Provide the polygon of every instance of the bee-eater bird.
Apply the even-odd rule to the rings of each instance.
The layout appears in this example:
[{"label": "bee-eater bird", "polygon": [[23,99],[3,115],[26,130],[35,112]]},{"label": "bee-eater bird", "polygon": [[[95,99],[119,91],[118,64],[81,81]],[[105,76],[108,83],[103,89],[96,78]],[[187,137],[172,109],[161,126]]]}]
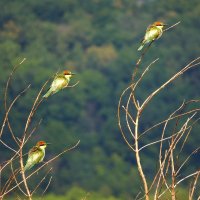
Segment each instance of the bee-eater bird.
[{"label": "bee-eater bird", "polygon": [[49,96],[54,94],[66,87],[68,85],[70,80],[73,75],[75,75],[75,74],[67,70],[65,70],[61,73],[56,75],[49,89],[45,95],[43,97],[45,98],[49,97]]},{"label": "bee-eater bird", "polygon": [[154,24],[149,25],[147,29],[144,37],[141,43],[141,45],[138,49],[138,51],[143,50],[141,49],[145,46],[144,45],[150,42],[152,42],[157,39],[161,37],[163,32],[163,27],[167,25],[162,22],[157,21],[159,22],[157,22],[152,23]]},{"label": "bee-eater bird", "polygon": [[27,158],[26,164],[24,168],[24,171],[31,169],[34,165],[40,163],[38,162],[42,162],[45,156],[45,148],[46,148],[48,143],[44,142],[45,141],[41,141],[37,142],[36,146],[32,147],[29,151],[28,156],[28,160]]}]

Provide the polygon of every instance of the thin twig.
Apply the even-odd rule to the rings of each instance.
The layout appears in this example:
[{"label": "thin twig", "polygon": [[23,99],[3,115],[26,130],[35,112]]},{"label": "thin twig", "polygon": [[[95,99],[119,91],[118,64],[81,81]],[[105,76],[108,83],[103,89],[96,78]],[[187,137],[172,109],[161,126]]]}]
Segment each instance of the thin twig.
[{"label": "thin twig", "polygon": [[0,135],[0,139],[1,137],[2,136],[5,125],[8,118],[9,113],[11,110],[15,102],[20,98],[22,94],[26,92],[30,87],[30,85],[28,85],[23,91],[18,94],[12,102],[7,110],[6,114],[5,115],[3,123],[1,128]]},{"label": "thin twig", "polygon": [[139,66],[145,55],[149,49],[153,42],[154,41],[150,42],[148,46],[146,47],[137,61],[136,64],[134,71],[132,75],[132,83],[134,83],[134,80],[138,71]]},{"label": "thin twig", "polygon": [[178,21],[178,22],[171,26],[166,29],[163,30],[163,32],[167,31],[173,28],[181,23],[181,21]]},{"label": "thin twig", "polygon": [[[52,158],[46,162],[42,165],[29,175],[26,177],[26,180],[33,176],[35,174],[40,170],[50,163],[54,161],[56,159],[65,153],[72,150],[73,149],[74,149],[79,145],[80,141],[80,139],[75,145],[69,148],[64,149],[63,151]],[[5,193],[5,195],[11,192],[11,191],[17,187],[17,185],[14,186],[9,190]],[[24,182],[23,180],[19,182],[19,185],[23,183]]]},{"label": "thin twig", "polygon": [[50,168],[45,175],[40,181],[31,193],[32,196],[33,194],[34,193],[35,193],[38,188],[46,178],[51,171],[52,171],[52,168]]},{"label": "thin twig", "polygon": [[72,88],[79,84],[80,81],[77,81],[76,83],[70,86],[68,85],[65,87],[63,88]]},{"label": "thin twig", "polygon": [[13,178],[14,179],[16,184],[18,185],[18,189],[26,196],[26,194],[20,186],[16,177],[17,173],[21,170],[19,169],[17,169],[15,173],[13,167],[12,161],[11,163],[11,167]]},{"label": "thin twig", "polygon": [[43,197],[49,187],[52,180],[52,176],[51,176],[46,187],[45,188],[41,196]]},{"label": "thin twig", "polygon": [[[182,69],[173,76],[167,81],[161,85],[161,86],[148,96],[146,100],[145,100],[141,106],[141,112],[144,108],[153,97],[157,94],[169,84],[177,78],[188,70],[200,64],[199,59],[200,61],[200,57],[197,58],[192,61]],[[194,62],[199,61],[196,63]]]},{"label": "thin twig", "polygon": [[171,136],[158,140],[147,144],[141,147],[139,150],[140,151],[145,148],[152,145],[165,141],[170,139],[176,135],[178,133],[176,133]]},{"label": "thin twig", "polygon": [[[172,117],[169,119],[170,121],[176,118],[178,118],[189,114],[195,112],[200,111],[200,108],[196,108],[198,109],[194,109],[181,114],[176,115]],[[148,132],[153,129],[159,126],[160,125],[164,124],[167,120],[162,120],[164,121],[159,122],[156,124],[152,126],[148,129],[141,133],[140,136],[141,137]]]},{"label": "thin twig", "polygon": [[195,149],[184,161],[181,165],[176,172],[176,175],[178,175],[178,174],[183,167],[188,161],[191,157],[193,155],[199,152],[200,148],[200,147],[199,147]]},{"label": "thin twig", "polygon": [[197,182],[200,174],[200,170],[199,172],[196,176],[190,191],[189,194],[189,200],[193,200],[194,190],[195,192]]},{"label": "thin twig", "polygon": [[132,146],[128,141],[123,130],[121,123],[121,113],[120,115],[121,111],[120,113],[122,99],[125,94],[132,86],[131,84],[130,86],[125,89],[122,93],[119,100],[118,105],[118,111],[117,115],[118,119],[118,125],[120,130],[120,134],[121,133],[123,138],[126,143],[130,148],[132,150],[135,152],[135,150]]},{"label": "thin twig", "polygon": [[[14,66],[14,67],[9,76],[6,84],[4,95],[4,105],[6,113],[8,112],[7,107],[7,103],[8,89],[12,78],[14,73],[17,69],[26,59],[25,57],[18,65]],[[7,119],[8,127],[14,140],[19,147],[19,144],[15,137],[15,133],[14,135],[12,128],[10,124],[9,119]]]},{"label": "thin twig", "polygon": [[135,153],[136,159],[138,170],[142,180],[144,188],[145,194],[145,199],[148,200],[149,200],[149,191],[146,178],[144,173],[143,170],[140,158],[139,147],[138,140],[138,136],[139,132],[138,134],[139,124],[140,113],[138,110],[137,114],[136,119],[135,123],[136,121],[135,130]]},{"label": "thin twig", "polygon": [[[175,188],[182,182],[188,179],[189,178],[190,178],[200,173],[200,170],[197,171],[192,173],[186,176],[180,180],[176,183]],[[167,189],[163,191],[158,197],[159,198],[165,194],[167,190]]]},{"label": "thin twig", "polygon": [[135,122],[131,115],[124,106],[121,107],[125,110],[126,114],[126,120],[127,126],[129,130],[129,131],[133,138],[135,138],[135,137],[130,125],[128,117],[129,119],[130,117],[130,119],[135,126]]}]

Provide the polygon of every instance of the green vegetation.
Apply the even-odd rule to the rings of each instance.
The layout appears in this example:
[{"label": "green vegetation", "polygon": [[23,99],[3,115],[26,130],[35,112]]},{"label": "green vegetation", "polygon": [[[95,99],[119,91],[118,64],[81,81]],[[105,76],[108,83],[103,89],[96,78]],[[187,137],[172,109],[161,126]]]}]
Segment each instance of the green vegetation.
[{"label": "green vegetation", "polygon": [[[50,0],[37,0],[21,1],[0,0],[0,27],[0,83],[3,88],[13,66],[19,63],[24,57],[27,59],[17,71],[8,95],[11,100],[31,82],[31,87],[25,96],[16,104],[10,120],[14,127],[16,134],[20,135],[23,129],[23,125],[35,97],[44,82],[59,70],[67,68],[78,74],[71,83],[81,82],[75,87],[64,90],[45,101],[38,111],[37,116],[33,121],[33,125],[43,118],[42,124],[27,145],[27,150],[40,139],[53,143],[47,149],[46,158],[48,159],[68,146],[72,145],[80,139],[81,143],[77,149],[65,155],[60,159],[52,164],[53,170],[53,178],[45,199],[50,200],[55,198],[54,193],[67,196],[55,199],[68,199],[70,200],[83,198],[88,192],[92,199],[121,200],[135,197],[140,189],[140,179],[136,168],[134,156],[124,143],[117,126],[117,105],[120,94],[129,81],[135,62],[140,54],[137,50],[147,25],[156,20],[160,19],[170,25],[181,20],[181,25],[166,33],[153,45],[140,67],[144,67],[156,58],[160,59],[145,78],[145,82],[140,87],[138,94],[142,100],[154,89],[176,71],[198,56],[200,51],[199,22],[200,4],[198,0],[189,1],[185,0],[156,1],[122,0],[62,0],[58,1]],[[200,89],[199,74],[191,70],[167,89],[166,93],[162,93],[151,102],[150,107],[146,110],[147,114],[142,123],[144,129],[163,119],[185,99],[193,99],[198,97]],[[154,147],[145,152],[142,159],[147,175],[151,176],[157,165],[153,158],[158,148]],[[190,143],[187,147],[188,152],[183,152],[186,154],[199,145],[200,141],[199,132],[200,125],[198,123],[192,133]],[[0,109],[0,119],[3,118],[3,90],[1,88]],[[191,159],[194,167],[198,166],[199,158],[195,157]],[[7,158],[9,151],[0,157],[0,164]],[[4,134],[2,139],[9,143],[9,134]],[[159,128],[154,134],[155,139],[160,133]],[[45,184],[41,186],[41,191],[45,188]],[[0,147],[0,151],[4,151],[4,147]]]},{"label": "green vegetation", "polygon": [[[90,199],[101,200],[121,200],[118,198],[116,198],[111,195],[107,194],[106,196],[106,194],[102,195],[99,193],[94,192],[90,193],[78,187],[74,187],[69,191],[67,192],[65,196],[56,196],[52,194],[47,195],[45,198],[45,200],[54,200],[55,198],[59,200],[65,200],[67,199],[72,200],[88,198],[88,199],[92,198]],[[106,188],[105,189],[106,191]]]}]

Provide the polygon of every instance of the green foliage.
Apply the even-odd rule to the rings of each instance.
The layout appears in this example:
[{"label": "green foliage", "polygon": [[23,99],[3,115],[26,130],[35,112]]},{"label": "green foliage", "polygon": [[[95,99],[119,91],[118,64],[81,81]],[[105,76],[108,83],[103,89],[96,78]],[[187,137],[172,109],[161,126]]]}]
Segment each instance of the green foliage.
[{"label": "green foliage", "polygon": [[[187,200],[188,200],[189,196],[189,194],[187,190],[183,188],[177,188],[176,197],[176,199]],[[171,195],[170,192],[167,192],[163,195],[162,195],[161,199],[163,200],[167,199],[171,199]],[[150,198],[150,199],[154,199],[154,198],[153,194]]]},{"label": "green foliage", "polygon": [[[154,1],[110,0],[62,0],[58,1],[50,0],[41,1],[37,0],[23,1],[16,0],[12,1],[1,0],[0,25],[0,82],[3,88],[13,65],[18,64],[23,57],[28,58],[25,62],[17,71],[9,92],[9,98],[13,98],[31,82],[31,88],[15,106],[11,120],[18,136],[23,131],[23,126],[34,99],[42,84],[58,71],[67,68],[77,73],[71,84],[81,81],[76,87],[66,89],[47,99],[38,110],[37,119],[32,120],[34,125],[42,117],[43,122],[26,147],[27,149],[39,139],[44,139],[53,144],[47,148],[47,158],[51,157],[67,146],[73,145],[77,140],[81,140],[80,146],[74,152],[70,152],[53,164],[54,172],[54,178],[49,189],[50,192],[66,194],[65,197],[56,197],[52,194],[47,195],[44,199],[79,199],[91,191],[91,199],[114,200],[121,196],[128,196],[135,197],[140,188],[140,180],[136,171],[134,157],[123,141],[117,126],[117,105],[120,93],[130,81],[132,71],[139,54],[137,50],[140,41],[148,24],[155,20],[160,19],[170,25],[181,20],[181,24],[174,29],[164,33],[161,39],[154,43],[140,66],[139,73],[141,73],[142,69],[157,57],[161,58],[149,72],[137,91],[139,101],[141,101],[179,69],[198,56],[200,51],[199,22],[200,3],[196,0],[192,3],[186,0]],[[199,73],[190,71],[152,101],[143,118],[141,129],[144,129],[164,118],[185,99],[197,98],[199,94]],[[152,170],[149,166],[155,166],[154,156],[158,147],[154,147],[144,153],[142,160],[148,177],[152,177]],[[200,142],[198,135],[199,128],[196,128],[187,149],[190,150],[197,146]],[[160,136],[160,130],[155,130],[153,137],[143,141],[144,143]],[[3,110],[3,91],[2,89],[0,101],[1,110]],[[199,160],[195,158],[192,165],[197,166]],[[5,132],[4,138],[9,142],[9,137]],[[192,151],[185,151],[185,155]]]},{"label": "green foliage", "polygon": [[91,192],[91,193],[86,191],[79,187],[75,186],[68,191],[67,191],[65,196],[58,196],[51,194],[45,196],[44,199],[47,200],[55,200],[53,199],[62,200],[74,200],[87,198],[87,199],[104,200],[121,200],[121,198],[117,198],[111,195],[102,195],[101,193],[95,192]]}]

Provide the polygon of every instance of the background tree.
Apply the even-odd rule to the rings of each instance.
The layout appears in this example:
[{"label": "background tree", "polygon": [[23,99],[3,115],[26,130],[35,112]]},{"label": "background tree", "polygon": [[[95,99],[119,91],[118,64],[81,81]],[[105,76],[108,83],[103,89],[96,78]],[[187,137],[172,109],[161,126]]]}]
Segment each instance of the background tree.
[{"label": "background tree", "polygon": [[[161,20],[170,25],[180,20],[182,25],[177,27],[175,31],[170,31],[154,44],[146,55],[142,65],[141,70],[159,56],[159,67],[155,66],[151,68],[151,72],[146,75],[137,93],[139,102],[143,99],[177,71],[199,55],[199,17],[200,3],[196,0],[192,3],[185,0],[156,1],[127,0],[103,1],[61,0],[57,2],[50,0],[41,1],[37,0],[23,1],[16,0],[12,1],[2,0],[0,4],[1,8],[0,19],[0,81],[1,85],[0,106],[0,117],[3,121],[3,88],[10,73],[12,66],[19,63],[25,57],[26,61],[16,73],[11,87],[8,94],[10,100],[27,85],[31,83],[31,90],[17,102],[10,114],[14,117],[10,120],[15,129],[15,133],[19,136],[23,129],[19,125],[26,120],[26,113],[32,100],[36,95],[41,85],[59,69],[67,69],[77,72],[77,80],[80,80],[80,84],[72,90],[64,91],[58,95],[49,99],[38,111],[35,117],[43,120],[38,130],[38,134],[42,133],[43,139],[51,143],[58,139],[57,143],[49,148],[49,152],[59,153],[66,141],[73,145],[79,138],[81,142],[79,147],[80,151],[73,151],[61,160],[56,161],[53,172],[57,175],[52,179],[49,189],[49,193],[54,187],[57,194],[64,195],[76,186],[87,192],[95,192],[102,196],[108,195],[123,199],[136,197],[140,185],[135,158],[123,141],[117,125],[117,107],[119,98],[122,91],[130,82],[131,74],[139,55],[137,49],[142,38],[147,25],[157,20]],[[146,109],[146,115],[141,122],[141,129],[143,130],[164,119],[172,113],[183,100],[195,99],[199,97],[199,71],[191,69],[174,82],[173,87],[169,85],[166,92],[159,93]],[[152,173],[147,166],[154,166],[156,149],[153,145],[148,151],[143,151],[143,162],[147,176],[151,177]],[[197,123],[187,147],[182,154],[185,158],[190,150],[199,145],[200,140],[198,136],[199,123]],[[199,167],[199,156],[193,156],[189,169]],[[35,144],[39,138],[35,134],[30,142],[25,147],[24,152],[28,151],[29,147]],[[5,161],[9,152],[0,146],[0,152],[4,152],[0,162]],[[117,166],[112,158],[116,156],[120,157],[121,163]],[[154,139],[160,137],[160,130],[156,129],[154,133]],[[144,144],[150,142],[149,138],[144,138]],[[4,141],[8,142],[10,138],[4,137]],[[120,180],[123,187],[119,187],[118,181]],[[116,174],[110,173],[114,167]],[[55,137],[55,132],[59,134],[59,138]],[[185,185],[179,191],[184,191]],[[111,58],[106,58],[107,53]],[[100,153],[99,159],[95,158]],[[128,176],[123,175],[128,171]],[[40,189],[45,189],[42,184]],[[63,105],[65,101],[67,108]]]}]

